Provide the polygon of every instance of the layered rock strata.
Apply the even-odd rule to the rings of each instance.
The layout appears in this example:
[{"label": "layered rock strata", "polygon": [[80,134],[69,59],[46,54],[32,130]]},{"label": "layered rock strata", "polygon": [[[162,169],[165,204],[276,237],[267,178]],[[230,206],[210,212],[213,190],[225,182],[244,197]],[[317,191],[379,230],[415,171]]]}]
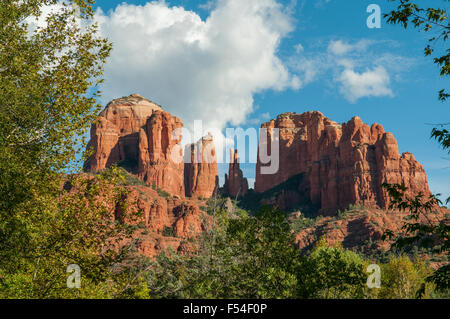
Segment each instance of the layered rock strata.
[{"label": "layered rock strata", "polygon": [[[381,125],[375,123],[370,127],[362,122],[359,117],[352,118],[349,122],[341,124],[331,121],[318,111],[300,114],[292,113],[285,113],[280,115],[275,119],[263,124],[261,128],[266,128],[268,133],[267,145],[275,135],[274,128],[279,129],[279,170],[274,174],[261,174],[261,162],[257,163],[255,191],[261,193],[285,182],[290,178],[299,174],[303,174],[303,181],[297,192],[299,196],[318,206],[324,211],[345,208],[350,204],[358,203],[368,206],[376,206],[382,208],[387,208],[389,204],[389,198],[381,185],[385,183],[396,184],[404,184],[408,189],[408,195],[412,196],[420,192],[426,195],[430,194],[426,176],[423,166],[415,160],[414,156],[410,153],[399,154],[397,142],[392,134],[385,131]],[[260,148],[265,146],[260,144]]]}]

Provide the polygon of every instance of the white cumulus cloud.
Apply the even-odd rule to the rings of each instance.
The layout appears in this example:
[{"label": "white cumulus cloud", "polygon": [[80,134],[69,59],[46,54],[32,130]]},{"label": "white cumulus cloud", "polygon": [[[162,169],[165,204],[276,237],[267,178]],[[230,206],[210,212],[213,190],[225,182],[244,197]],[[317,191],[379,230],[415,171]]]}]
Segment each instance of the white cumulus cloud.
[{"label": "white cumulus cloud", "polygon": [[342,40],[334,40],[330,41],[328,48],[329,52],[335,55],[346,55],[344,54],[359,52],[364,51],[374,42],[366,39],[363,39],[353,44],[346,42]]},{"label": "white cumulus cloud", "polygon": [[374,96],[374,97],[387,96],[393,96],[393,92],[390,88],[390,77],[386,70],[382,66],[378,66],[373,69],[359,73],[350,68],[346,68],[341,74],[338,80],[340,83],[340,91],[350,102],[354,102],[360,98]]},{"label": "white cumulus cloud", "polygon": [[138,93],[160,104],[167,110],[182,119],[187,127],[191,126],[194,120],[203,120],[205,126],[223,129],[227,124],[240,125],[253,110],[253,94],[267,89],[282,90],[289,88],[298,89],[301,81],[291,74],[288,69],[277,56],[277,50],[281,40],[294,28],[291,18],[283,6],[273,0],[218,0],[206,20],[202,20],[198,14],[180,7],[172,7],[163,1],[153,1],[140,6],[123,3],[107,13],[98,9],[96,16],[102,35],[108,37],[113,44],[113,51],[105,71],[105,83],[102,89],[104,103],[114,98],[132,93]]},{"label": "white cumulus cloud", "polygon": [[342,40],[330,40],[321,53],[309,52],[305,49],[297,52],[288,62],[291,69],[299,75],[302,85],[319,80],[325,81],[330,87],[336,87],[339,93],[352,104],[365,97],[394,97],[392,86],[393,82],[398,81],[403,73],[413,65],[412,59],[382,51],[378,47],[385,46],[392,47],[397,43],[387,40],[379,40],[361,39],[354,42]]}]

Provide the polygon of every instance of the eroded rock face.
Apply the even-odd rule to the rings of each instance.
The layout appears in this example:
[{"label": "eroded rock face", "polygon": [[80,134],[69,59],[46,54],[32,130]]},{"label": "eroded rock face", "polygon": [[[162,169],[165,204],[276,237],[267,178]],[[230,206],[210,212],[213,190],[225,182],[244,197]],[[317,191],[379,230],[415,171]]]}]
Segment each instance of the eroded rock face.
[{"label": "eroded rock face", "polygon": [[94,123],[91,128],[91,138],[88,147],[93,147],[94,153],[85,164],[85,169],[89,171],[95,172],[111,165],[128,159],[131,164],[137,165],[139,141],[139,130],[146,125],[147,119],[157,110],[162,111],[161,107],[137,94],[128,96],[111,101],[99,115],[98,119],[98,123]]},{"label": "eroded rock face", "polygon": [[381,183],[404,183],[409,190],[409,195],[416,194],[421,191],[425,194],[430,194],[426,175],[423,168],[410,153],[399,154],[397,142],[391,133],[386,133],[381,125],[374,124],[370,127],[362,122],[359,117],[355,117],[348,122],[341,125],[332,121],[319,112],[307,112],[302,114],[286,113],[280,115],[275,119],[263,124],[262,128],[268,128],[269,142],[272,137],[271,128],[279,128],[280,147],[279,152],[279,171],[274,174],[264,175],[260,173],[262,164],[258,162],[256,172],[255,191],[262,193],[286,181],[290,178],[299,174],[304,174],[304,179],[298,192],[300,197],[306,197],[311,203],[320,207],[324,213],[334,211],[338,208],[345,208],[350,204],[359,203],[368,206],[387,208],[389,203],[388,195],[381,187]]},{"label": "eroded rock face", "polygon": [[161,189],[173,194],[181,196],[185,196],[184,181],[184,165],[182,156],[181,137],[181,128],[184,126],[181,120],[167,112],[156,110],[147,121],[146,126],[139,131],[138,177],[150,185]]},{"label": "eroded rock face", "polygon": [[[207,206],[206,200],[182,198],[157,191],[143,183],[134,183],[134,176],[130,175],[125,180],[128,184],[118,186],[117,184],[101,182],[98,196],[93,197],[83,193],[86,189],[83,185],[88,180],[94,183],[97,177],[90,174],[80,174],[76,176],[71,176],[60,186],[68,192],[62,194],[63,198],[66,194],[72,196],[78,193],[84,199],[87,206],[92,205],[91,200],[110,213],[103,216],[104,221],[113,225],[114,221],[134,226],[133,232],[124,237],[125,233],[118,237],[107,238],[104,244],[116,249],[120,247],[132,250],[137,253],[141,253],[152,258],[164,251],[169,253],[169,248],[181,254],[188,254],[196,251],[196,240],[206,230],[212,229],[214,222],[211,216],[205,213],[203,207]],[[119,186],[121,197],[117,197]]]},{"label": "eroded rock face", "polygon": [[125,201],[128,205],[129,213],[141,212],[137,219],[132,223],[144,225],[144,231],[140,230],[132,237],[139,238],[137,245],[140,252],[149,257],[153,257],[170,248],[180,253],[187,253],[192,251],[192,247],[186,246],[189,239],[195,238],[205,230],[205,224],[208,218],[202,215],[197,202],[173,197],[161,197],[158,192],[149,187],[141,186],[128,186],[129,193],[121,202]]},{"label": "eroded rock face", "polygon": [[247,179],[243,177],[243,173],[240,168],[239,161],[239,156],[237,150],[230,150],[230,156],[229,173],[225,175],[225,181],[224,188],[227,193],[231,196],[236,197],[245,196],[248,190],[248,183]]},{"label": "eroded rock face", "polygon": [[194,144],[187,145],[185,149],[184,170],[185,186],[186,196],[191,197],[197,197],[210,198],[218,188],[218,170],[217,165],[216,152],[213,137],[209,134]]},{"label": "eroded rock face", "polygon": [[[401,229],[409,212],[394,210],[384,210],[377,208],[354,207],[338,216],[320,216],[315,219],[313,224],[298,227],[294,233],[296,246],[304,252],[311,250],[316,244],[319,238],[324,240],[331,246],[339,245],[347,249],[356,249],[367,254],[371,254],[376,251],[381,252],[385,252],[389,250],[394,240],[381,238],[387,230],[391,230],[394,234],[401,233]],[[435,208],[432,224],[440,220],[445,220],[450,210],[443,208]],[[300,211],[292,214],[288,218],[294,226],[298,219],[302,219]],[[430,267],[440,267],[440,262],[430,261]],[[428,223],[427,217],[422,215],[419,219],[420,223]],[[429,259],[431,255],[422,253],[419,256],[425,260]]]},{"label": "eroded rock face", "polygon": [[184,196],[184,165],[182,157],[181,140],[181,129],[184,125],[180,119],[163,110],[160,106],[136,94],[117,99],[109,103],[100,114],[97,122],[91,126],[91,139],[88,146],[93,148],[94,152],[84,165],[86,171],[95,172],[115,164],[122,166],[132,173],[136,174],[147,183],[175,195]]},{"label": "eroded rock face", "polygon": [[370,209],[355,209],[342,218],[336,220],[336,217],[326,216],[317,218],[316,223],[310,227],[306,227],[295,234],[295,240],[298,247],[302,250],[307,250],[312,248],[317,241],[317,238],[324,238],[331,247],[339,243],[345,248],[349,249],[358,247],[362,248],[367,252],[375,250],[384,251],[389,250],[391,242],[381,239],[386,229],[396,232],[400,230],[403,220],[407,215],[407,213],[398,211],[388,211],[372,208]]}]

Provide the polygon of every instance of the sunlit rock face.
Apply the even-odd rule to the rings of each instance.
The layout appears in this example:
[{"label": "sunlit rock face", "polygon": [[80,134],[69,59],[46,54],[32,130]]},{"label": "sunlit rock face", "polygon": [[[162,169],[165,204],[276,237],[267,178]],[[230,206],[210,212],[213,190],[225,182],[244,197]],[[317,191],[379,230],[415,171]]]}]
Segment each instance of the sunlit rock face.
[{"label": "sunlit rock face", "polygon": [[[346,208],[350,204],[360,203],[369,206],[387,208],[389,204],[389,199],[385,191],[381,188],[382,183],[399,184],[403,183],[408,189],[408,195],[414,195],[420,192],[430,194],[426,176],[423,166],[416,161],[413,155],[409,153],[399,154],[397,142],[392,134],[386,132],[380,124],[374,124],[370,127],[357,116],[342,125],[325,117],[322,113],[316,111],[301,114],[291,113],[285,113],[261,126],[268,129],[268,142],[272,137],[271,128],[279,128],[279,171],[274,174],[261,174],[262,163],[258,162],[256,172],[255,191],[261,193],[267,191],[297,175],[303,174],[303,180],[299,185],[296,196],[321,208],[322,212],[332,212],[339,208]],[[274,199],[283,206],[283,198]]]},{"label": "sunlit rock face", "polygon": [[185,158],[184,170],[186,197],[196,197],[209,198],[213,196],[214,192],[218,191],[219,184],[217,162],[216,155],[216,151],[212,135],[207,135],[199,140],[197,143],[186,145],[184,158]]},{"label": "sunlit rock face", "polygon": [[86,171],[95,172],[115,164],[122,166],[150,185],[161,189],[175,195],[184,196],[184,165],[182,157],[181,140],[181,129],[184,125],[180,119],[163,110],[160,106],[136,94],[126,97],[116,99],[110,102],[100,114],[97,121],[91,128],[91,138],[88,147],[93,149],[93,153],[84,165]]}]

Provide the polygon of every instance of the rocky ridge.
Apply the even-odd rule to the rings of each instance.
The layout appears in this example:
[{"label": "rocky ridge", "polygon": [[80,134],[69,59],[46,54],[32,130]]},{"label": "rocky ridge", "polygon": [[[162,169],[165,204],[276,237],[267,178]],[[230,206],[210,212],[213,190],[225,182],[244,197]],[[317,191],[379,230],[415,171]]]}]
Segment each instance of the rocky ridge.
[{"label": "rocky ridge", "polygon": [[[261,163],[257,163],[255,189],[259,203],[271,204],[287,210],[306,203],[319,208],[322,215],[336,216],[338,210],[357,204],[369,209],[368,213],[348,215],[345,219],[323,219],[318,227],[303,228],[295,234],[298,248],[309,247],[318,237],[327,235],[331,243],[340,242],[349,247],[368,240],[378,240],[385,226],[395,229],[401,222],[398,216],[386,210],[390,199],[381,187],[382,183],[404,183],[410,196],[420,193],[430,194],[424,169],[410,153],[399,154],[397,142],[392,134],[387,132],[380,124],[365,125],[358,116],[343,124],[332,121],[319,112],[307,112],[302,114],[285,113],[266,123],[262,124],[262,128],[278,128],[280,133],[279,170],[274,174],[260,175]],[[146,185],[130,186],[130,193],[125,200],[132,202],[133,207],[143,212],[142,222],[147,230],[138,243],[139,251],[151,257],[170,247],[181,253],[189,251],[189,240],[204,231],[205,220],[209,217],[201,211],[207,206],[206,199],[218,192],[218,176],[216,152],[212,136],[208,135],[185,148],[184,159],[181,144],[182,121],[164,110],[158,105],[136,94],[111,101],[99,115],[98,121],[92,125],[89,145],[94,151],[85,164],[85,171],[96,172],[115,164],[123,167]],[[248,183],[241,170],[237,151],[230,151],[231,160],[222,193],[232,198],[249,196]],[[234,211],[233,202],[229,200],[229,210]],[[269,140],[273,137],[269,129]]]},{"label": "rocky ridge", "polygon": [[[257,163],[255,191],[261,193],[266,191],[286,181],[290,178],[299,174],[304,174],[304,182],[300,184],[296,192],[296,196],[306,199],[313,205],[319,206],[324,213],[333,213],[339,208],[345,208],[352,204],[360,204],[370,207],[388,208],[389,198],[381,186],[384,183],[397,184],[404,184],[408,189],[408,195],[415,195],[421,192],[426,195],[430,194],[426,175],[423,166],[415,160],[414,156],[410,153],[399,154],[397,142],[392,134],[385,131],[381,125],[375,123],[370,127],[358,117],[352,118],[349,122],[341,124],[331,121],[318,111],[300,114],[292,113],[285,113],[261,126],[268,129],[268,141],[273,138],[271,129],[278,128],[280,145],[279,150],[279,169],[276,174],[264,175],[260,173],[261,163]],[[276,200],[283,201],[283,197]]]}]

